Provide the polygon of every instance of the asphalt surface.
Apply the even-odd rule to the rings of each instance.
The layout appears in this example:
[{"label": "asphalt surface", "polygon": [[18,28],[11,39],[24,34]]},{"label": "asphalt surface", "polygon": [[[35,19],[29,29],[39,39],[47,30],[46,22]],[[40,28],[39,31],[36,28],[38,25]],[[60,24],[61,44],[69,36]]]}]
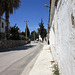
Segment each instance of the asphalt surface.
[{"label": "asphalt surface", "polygon": [[[30,44],[17,47],[16,47],[12,49],[3,50],[3,52],[1,49],[0,56],[0,75],[21,75],[26,66],[36,57],[36,55],[40,53],[41,49],[43,46],[44,45],[37,43],[33,43],[35,44]],[[32,65],[31,63],[30,67]],[[34,61],[33,63],[35,63]]]}]

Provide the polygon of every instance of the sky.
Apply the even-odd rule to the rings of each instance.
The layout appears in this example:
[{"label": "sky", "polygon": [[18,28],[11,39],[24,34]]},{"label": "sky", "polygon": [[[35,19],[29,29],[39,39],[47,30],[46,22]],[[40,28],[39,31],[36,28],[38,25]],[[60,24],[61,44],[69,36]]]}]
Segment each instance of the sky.
[{"label": "sky", "polygon": [[10,25],[11,27],[15,25],[15,22],[20,29],[22,31],[20,32],[25,31],[26,25],[26,23],[23,21],[29,21],[27,24],[29,29],[30,31],[30,32],[34,30],[35,30],[36,32],[39,27],[39,23],[41,22],[41,17],[43,19],[44,25],[47,30],[48,25],[49,13],[49,8],[44,6],[45,4],[49,5],[49,0],[21,0],[20,7],[16,10],[14,10],[13,14],[10,14],[10,19],[9,17]]}]

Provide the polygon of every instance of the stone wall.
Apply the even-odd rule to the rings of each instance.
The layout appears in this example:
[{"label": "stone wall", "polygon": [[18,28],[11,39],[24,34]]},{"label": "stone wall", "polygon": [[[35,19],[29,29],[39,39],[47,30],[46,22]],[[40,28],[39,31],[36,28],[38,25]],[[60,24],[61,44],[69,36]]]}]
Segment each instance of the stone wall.
[{"label": "stone wall", "polygon": [[10,48],[18,46],[23,45],[25,44],[25,40],[3,40],[5,41],[0,41],[0,50],[3,49]]},{"label": "stone wall", "polygon": [[60,75],[75,75],[75,0],[59,0],[57,7],[55,9],[54,17],[52,23],[50,33],[50,42],[52,54],[54,59],[58,64],[60,72]]}]

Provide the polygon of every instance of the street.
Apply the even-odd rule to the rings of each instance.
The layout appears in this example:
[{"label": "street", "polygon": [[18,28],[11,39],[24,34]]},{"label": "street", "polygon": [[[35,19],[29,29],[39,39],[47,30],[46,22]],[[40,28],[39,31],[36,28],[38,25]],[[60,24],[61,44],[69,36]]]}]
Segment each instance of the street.
[{"label": "street", "polygon": [[[37,55],[40,53],[41,49],[43,46],[44,45],[37,43],[33,43],[35,44],[30,44],[17,47],[3,51],[0,52],[0,75],[21,75],[26,66],[32,61],[30,60],[33,60],[36,56]],[[33,66],[32,64],[29,66]],[[34,63],[33,64],[36,62],[34,60]],[[26,70],[27,72],[27,69]]]}]

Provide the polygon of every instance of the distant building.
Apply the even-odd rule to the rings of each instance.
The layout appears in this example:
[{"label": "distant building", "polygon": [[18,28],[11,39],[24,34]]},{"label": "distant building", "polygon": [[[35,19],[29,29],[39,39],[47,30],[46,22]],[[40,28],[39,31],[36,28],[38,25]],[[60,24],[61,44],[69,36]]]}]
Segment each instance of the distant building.
[{"label": "distant building", "polygon": [[[5,19],[1,18],[1,23],[0,23],[0,39],[5,39],[5,26],[6,26],[6,20]],[[8,28],[11,26],[9,25]],[[10,23],[9,24],[10,24]]]},{"label": "distant building", "polygon": [[39,35],[39,41],[42,41],[41,35]]}]

